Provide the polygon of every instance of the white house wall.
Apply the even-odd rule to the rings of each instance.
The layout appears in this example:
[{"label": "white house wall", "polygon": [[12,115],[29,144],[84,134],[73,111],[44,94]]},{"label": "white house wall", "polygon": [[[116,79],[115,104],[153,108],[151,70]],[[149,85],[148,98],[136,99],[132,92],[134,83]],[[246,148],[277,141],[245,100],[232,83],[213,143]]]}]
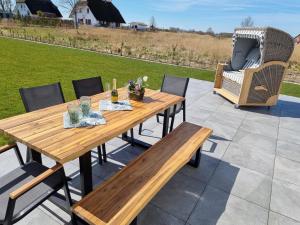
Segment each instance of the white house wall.
[{"label": "white house wall", "polygon": [[31,12],[30,11],[25,3],[17,3],[15,7],[15,10],[14,11],[16,15],[19,11],[19,15],[21,15],[23,17],[27,16],[31,16]]},{"label": "white house wall", "polygon": [[[90,9],[88,14],[87,11],[88,7],[89,8],[88,6],[82,6],[77,8],[77,20],[82,19],[83,19],[83,23],[86,24],[86,19],[90,19],[91,21],[91,25],[93,25],[94,26],[99,24],[99,23],[96,19]],[[74,16],[73,19],[75,19]],[[81,13],[80,11],[81,9]]]}]

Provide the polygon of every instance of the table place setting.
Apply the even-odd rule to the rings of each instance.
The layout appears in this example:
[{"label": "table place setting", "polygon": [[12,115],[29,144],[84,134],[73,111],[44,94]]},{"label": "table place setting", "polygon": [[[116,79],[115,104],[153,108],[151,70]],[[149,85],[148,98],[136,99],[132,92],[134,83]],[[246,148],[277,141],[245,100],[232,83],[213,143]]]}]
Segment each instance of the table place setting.
[{"label": "table place setting", "polygon": [[92,111],[91,108],[91,98],[86,96],[82,96],[79,101],[81,103],[70,103],[68,106],[68,111],[64,112],[63,116],[64,128],[67,129],[72,128],[89,127],[106,124],[106,120],[105,119],[100,111]]}]

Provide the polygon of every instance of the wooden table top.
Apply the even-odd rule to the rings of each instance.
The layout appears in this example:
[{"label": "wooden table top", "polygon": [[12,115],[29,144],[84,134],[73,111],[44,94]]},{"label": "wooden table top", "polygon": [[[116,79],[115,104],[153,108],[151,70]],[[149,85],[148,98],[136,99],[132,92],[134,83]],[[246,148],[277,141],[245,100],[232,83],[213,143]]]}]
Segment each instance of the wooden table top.
[{"label": "wooden table top", "polygon": [[[143,102],[131,101],[133,107],[133,111],[116,111],[112,112],[106,111],[103,114],[106,120],[107,124],[93,127],[83,128],[64,129],[63,124],[63,113],[67,111],[67,107],[68,103],[62,104],[9,118],[0,121],[0,131],[17,141],[47,156],[60,163],[65,163],[75,159],[86,153],[96,147],[123,133],[160,112],[184,100],[185,98],[148,89],[147,88]],[[98,110],[100,99],[106,99],[107,93],[102,93],[92,97],[92,109]],[[118,89],[121,96],[126,91],[123,89]]]}]

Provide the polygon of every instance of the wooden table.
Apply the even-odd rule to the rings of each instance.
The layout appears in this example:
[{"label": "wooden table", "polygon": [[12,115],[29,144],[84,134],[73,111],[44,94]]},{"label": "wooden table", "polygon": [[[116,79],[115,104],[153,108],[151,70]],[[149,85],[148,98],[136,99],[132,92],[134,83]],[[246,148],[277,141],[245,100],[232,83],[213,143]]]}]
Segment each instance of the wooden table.
[{"label": "wooden table", "polygon": [[[63,114],[67,109],[67,103],[32,112],[5,119],[0,121],[0,130],[14,140],[24,144],[35,152],[35,157],[39,158],[38,154],[43,154],[56,161],[63,164],[78,158],[80,163],[81,188],[83,196],[92,191],[93,187],[92,182],[91,149],[97,147],[113,138],[125,133],[130,129],[160,112],[164,111],[165,119],[164,117],[163,137],[168,133],[169,121],[170,107],[184,100],[184,98],[177,96],[147,89],[143,102],[131,101],[133,107],[133,111],[102,112],[107,121],[107,125],[85,128],[63,129]],[[98,110],[99,104],[99,100],[106,98],[107,93],[103,93],[98,95],[92,96],[92,106],[94,110]],[[119,90],[120,95],[125,92],[124,88]],[[126,139],[126,134],[122,136]]]}]

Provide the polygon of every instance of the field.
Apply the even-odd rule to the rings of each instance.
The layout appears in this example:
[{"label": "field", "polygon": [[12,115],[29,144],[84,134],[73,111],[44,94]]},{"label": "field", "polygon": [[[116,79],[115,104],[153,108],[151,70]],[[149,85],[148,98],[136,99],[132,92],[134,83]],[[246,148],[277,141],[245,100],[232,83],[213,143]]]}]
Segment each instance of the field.
[{"label": "field", "polygon": [[[73,79],[77,79],[99,75],[102,75],[103,83],[110,82],[114,78],[118,78],[118,87],[123,86],[131,79],[135,79],[140,76],[148,75],[150,88],[157,89],[160,87],[163,74],[170,74],[204,80],[213,81],[215,71],[168,65],[126,58],[107,55],[91,52],[61,47],[57,47],[12,39],[0,38],[0,119],[19,114],[25,111],[19,95],[19,88],[46,84],[61,81],[66,100],[71,100],[75,98],[71,82]],[[283,86],[282,93],[300,97],[300,85],[285,83]],[[0,138],[0,145],[4,143],[4,138]]]},{"label": "field", "polygon": [[[145,59],[153,61],[198,68],[214,70],[218,62],[224,62],[229,61],[232,50],[232,39],[215,37],[208,35],[202,35],[194,33],[180,32],[165,32],[161,31],[153,32],[138,32],[129,30],[119,29],[100,28],[82,27],[78,30],[73,29],[57,28],[27,27],[23,27],[13,22],[5,23],[0,21],[0,36],[14,37],[48,43],[90,50],[99,52],[131,57],[132,58]],[[300,83],[300,45],[297,45],[291,60],[286,80],[292,82]]]}]

